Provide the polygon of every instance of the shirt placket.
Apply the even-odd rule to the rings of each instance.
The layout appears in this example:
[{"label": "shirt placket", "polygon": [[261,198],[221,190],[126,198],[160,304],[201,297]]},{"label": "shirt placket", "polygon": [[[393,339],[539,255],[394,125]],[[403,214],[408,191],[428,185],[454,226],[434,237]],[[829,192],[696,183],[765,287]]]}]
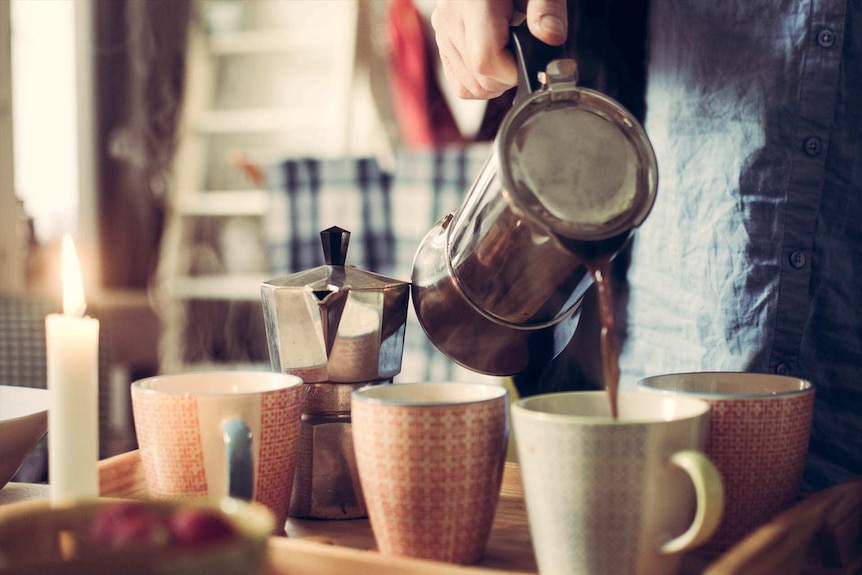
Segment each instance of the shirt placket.
[{"label": "shirt placket", "polygon": [[779,375],[789,375],[795,371],[807,315],[814,235],[824,181],[825,162],[829,147],[829,136],[833,121],[837,97],[842,39],[844,31],[845,5],[843,1],[815,0],[812,4],[812,14],[808,30],[809,38],[803,52],[803,68],[800,80],[797,118],[792,155],[793,159],[786,204],[779,291],[774,338],[770,360],[770,369]]}]

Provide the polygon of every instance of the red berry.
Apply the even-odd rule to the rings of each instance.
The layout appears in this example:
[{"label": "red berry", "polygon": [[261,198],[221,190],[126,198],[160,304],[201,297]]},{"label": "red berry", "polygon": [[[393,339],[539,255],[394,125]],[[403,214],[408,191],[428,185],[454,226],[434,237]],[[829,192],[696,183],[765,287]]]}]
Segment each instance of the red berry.
[{"label": "red berry", "polygon": [[115,549],[132,545],[160,545],[166,543],[168,536],[167,526],[157,513],[141,504],[133,503],[118,503],[107,506],[95,515],[90,525],[90,538],[95,542],[104,544]]},{"label": "red berry", "polygon": [[226,539],[236,535],[236,530],[223,516],[214,510],[204,509],[193,509],[188,508],[177,510],[172,516],[170,524],[170,530],[175,542],[187,545],[197,545]]}]

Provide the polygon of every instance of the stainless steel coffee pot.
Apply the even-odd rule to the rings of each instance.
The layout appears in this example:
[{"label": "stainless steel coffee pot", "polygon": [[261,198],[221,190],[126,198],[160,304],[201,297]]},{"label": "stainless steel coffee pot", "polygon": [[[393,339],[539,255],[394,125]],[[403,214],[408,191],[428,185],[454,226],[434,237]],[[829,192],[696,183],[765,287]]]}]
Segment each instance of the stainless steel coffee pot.
[{"label": "stainless steel coffee pot", "polygon": [[290,516],[326,519],[349,519],[367,516],[357,473],[351,433],[350,396],[354,390],[367,385],[387,384],[400,372],[410,284],[345,265],[350,233],[335,226],[321,232],[326,265],[264,282],[260,288],[272,370],[298,375],[303,379],[305,391],[296,472],[289,512]]},{"label": "stainless steel coffee pot", "polygon": [[647,216],[654,203],[657,185],[657,166],[653,148],[641,125],[621,104],[598,92],[577,86],[578,72],[576,61],[558,57],[558,51],[537,41],[523,26],[512,30],[512,49],[519,67],[519,84],[513,106],[502,122],[491,154],[457,212],[446,215],[429,231],[418,248],[413,264],[412,293],[416,314],[430,340],[448,357],[471,370],[492,375],[513,375],[547,364],[568,344],[577,325],[582,298],[593,281],[586,264],[591,260],[616,254]]}]

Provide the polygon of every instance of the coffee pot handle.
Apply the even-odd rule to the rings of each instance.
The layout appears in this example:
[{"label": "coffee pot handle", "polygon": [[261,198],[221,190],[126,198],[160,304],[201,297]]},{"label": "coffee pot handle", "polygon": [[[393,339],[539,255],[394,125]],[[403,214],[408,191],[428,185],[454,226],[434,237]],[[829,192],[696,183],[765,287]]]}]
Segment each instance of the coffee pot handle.
[{"label": "coffee pot handle", "polygon": [[691,549],[706,541],[715,531],[718,527],[724,511],[724,490],[721,476],[714,464],[701,452],[694,450],[684,450],[676,453],[671,457],[671,464],[678,467],[688,475],[694,485],[696,500],[696,506],[695,516],[689,528],[682,534],[663,544],[661,548],[662,553],[676,553]]},{"label": "coffee pot handle", "polygon": [[242,421],[238,419],[230,419],[222,423],[223,440],[225,445],[227,459],[228,477],[228,496],[249,501],[253,500],[254,490],[254,476],[252,446],[252,433],[248,426]]},{"label": "coffee pot handle", "polygon": [[540,87],[539,73],[544,71],[550,62],[557,59],[565,58],[564,46],[551,46],[535,38],[528,29],[526,22],[510,29],[510,42],[509,46],[513,53],[518,71],[518,85],[513,104],[517,106],[533,92]]}]

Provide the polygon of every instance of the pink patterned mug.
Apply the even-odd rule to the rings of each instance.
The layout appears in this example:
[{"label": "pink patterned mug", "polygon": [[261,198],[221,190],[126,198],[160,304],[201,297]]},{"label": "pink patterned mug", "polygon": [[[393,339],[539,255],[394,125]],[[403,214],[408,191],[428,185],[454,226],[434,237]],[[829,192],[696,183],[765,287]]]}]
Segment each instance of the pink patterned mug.
[{"label": "pink patterned mug", "polygon": [[662,375],[643,379],[638,383],[640,390],[670,395],[683,395],[702,399],[710,404],[710,426],[705,451],[722,474],[726,493],[726,504],[724,517],[717,531],[703,547],[718,551],[726,549],[791,505],[798,497],[808,446],[814,406],[814,388],[809,381],[790,377],[766,374],[727,372],[697,372]]},{"label": "pink patterned mug", "polygon": [[230,496],[256,501],[266,505],[275,516],[277,532],[283,532],[288,510],[297,454],[303,391],[302,380],[297,376],[272,372],[230,372],[226,371],[158,376],[133,382],[131,392],[135,427],[149,496],[160,499],[220,498]]},{"label": "pink patterned mug", "polygon": [[352,432],[359,476],[371,525],[379,551],[383,554],[416,557],[463,564],[479,561],[485,552],[498,500],[508,439],[508,392],[498,384],[442,383],[409,383],[366,387],[352,393]]}]

